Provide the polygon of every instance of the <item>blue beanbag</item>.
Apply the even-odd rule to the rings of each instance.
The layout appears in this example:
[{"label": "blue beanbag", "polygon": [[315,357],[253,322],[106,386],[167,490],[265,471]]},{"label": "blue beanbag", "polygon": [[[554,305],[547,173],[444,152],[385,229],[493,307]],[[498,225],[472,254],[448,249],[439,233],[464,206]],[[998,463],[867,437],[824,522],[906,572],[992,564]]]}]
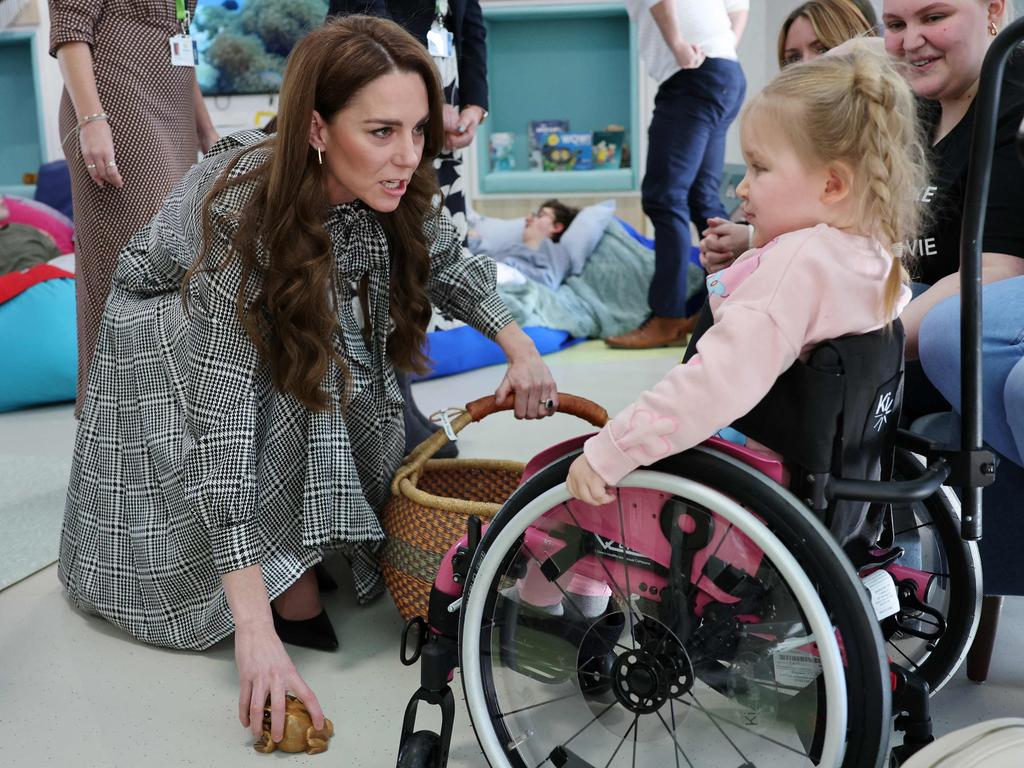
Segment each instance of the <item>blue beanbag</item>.
[{"label": "blue beanbag", "polygon": [[[505,363],[506,358],[499,345],[469,326],[461,326],[457,328],[428,333],[425,352],[432,362],[433,370],[424,376],[415,377],[415,380],[423,380],[450,375],[486,366]],[[565,348],[583,340],[571,338],[568,332],[539,326],[523,327],[524,332],[531,338],[542,355]]]},{"label": "blue beanbag", "polygon": [[0,413],[29,406],[75,399],[77,367],[75,287],[73,278],[61,278],[38,283],[0,305]]}]

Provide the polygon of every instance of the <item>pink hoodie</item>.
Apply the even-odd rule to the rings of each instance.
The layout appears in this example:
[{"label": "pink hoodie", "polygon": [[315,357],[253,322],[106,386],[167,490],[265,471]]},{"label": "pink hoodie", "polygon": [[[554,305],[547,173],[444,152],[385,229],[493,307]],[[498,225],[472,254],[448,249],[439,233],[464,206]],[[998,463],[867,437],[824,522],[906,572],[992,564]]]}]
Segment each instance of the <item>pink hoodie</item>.
[{"label": "pink hoodie", "polygon": [[875,239],[849,234],[824,224],[779,236],[761,248],[748,251],[729,267],[706,278],[715,322],[697,344],[698,353],[687,364],[675,366],[657,385],[645,392],[584,445],[585,454],[595,471],[610,485],[616,485],[628,472],[694,446],[750,411],[767,393],[779,375],[810,349],[826,340],[879,329],[900,313],[912,295],[904,286],[894,317],[882,317],[881,304],[893,258]]}]

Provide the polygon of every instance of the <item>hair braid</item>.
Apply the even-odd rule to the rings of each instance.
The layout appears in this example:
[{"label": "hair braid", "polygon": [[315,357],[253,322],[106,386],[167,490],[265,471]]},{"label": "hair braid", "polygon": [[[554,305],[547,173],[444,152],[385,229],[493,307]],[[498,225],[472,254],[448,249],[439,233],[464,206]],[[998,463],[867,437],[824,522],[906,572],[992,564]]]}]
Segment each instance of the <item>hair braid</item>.
[{"label": "hair braid", "polygon": [[914,193],[920,186],[917,170],[925,166],[924,148],[917,138],[916,122],[898,118],[907,114],[913,115],[914,104],[902,84],[868,57],[853,58],[852,90],[863,99],[866,129],[859,134],[863,161],[861,167],[867,192],[863,203],[864,213],[876,226],[876,236],[894,257],[883,297],[883,308],[890,309],[896,305],[903,285],[909,280],[905,241],[919,230],[920,206],[893,198],[893,190]]}]

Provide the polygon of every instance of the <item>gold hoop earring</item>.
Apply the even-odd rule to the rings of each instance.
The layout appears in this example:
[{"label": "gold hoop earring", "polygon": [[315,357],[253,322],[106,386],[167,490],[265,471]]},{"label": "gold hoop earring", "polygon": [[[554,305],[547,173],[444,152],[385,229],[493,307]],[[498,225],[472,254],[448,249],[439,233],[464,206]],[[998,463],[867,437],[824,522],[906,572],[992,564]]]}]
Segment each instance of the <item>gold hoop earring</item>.
[{"label": "gold hoop earring", "polygon": [[990,35],[994,37],[998,35],[999,31],[998,27],[993,20],[990,20],[988,27],[988,31]]},{"label": "gold hoop earring", "polygon": [[321,166],[323,164],[322,157],[322,150],[319,148],[317,148],[318,162]]}]

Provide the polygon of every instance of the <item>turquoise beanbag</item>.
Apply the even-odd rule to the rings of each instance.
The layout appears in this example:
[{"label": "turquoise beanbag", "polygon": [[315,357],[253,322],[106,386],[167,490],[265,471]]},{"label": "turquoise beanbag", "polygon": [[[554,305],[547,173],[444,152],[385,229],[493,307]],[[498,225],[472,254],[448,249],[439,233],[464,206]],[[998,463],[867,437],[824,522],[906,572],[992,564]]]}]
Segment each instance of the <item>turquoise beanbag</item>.
[{"label": "turquoise beanbag", "polygon": [[77,367],[75,287],[73,278],[60,278],[37,283],[0,305],[0,413],[29,406],[75,399]]}]

